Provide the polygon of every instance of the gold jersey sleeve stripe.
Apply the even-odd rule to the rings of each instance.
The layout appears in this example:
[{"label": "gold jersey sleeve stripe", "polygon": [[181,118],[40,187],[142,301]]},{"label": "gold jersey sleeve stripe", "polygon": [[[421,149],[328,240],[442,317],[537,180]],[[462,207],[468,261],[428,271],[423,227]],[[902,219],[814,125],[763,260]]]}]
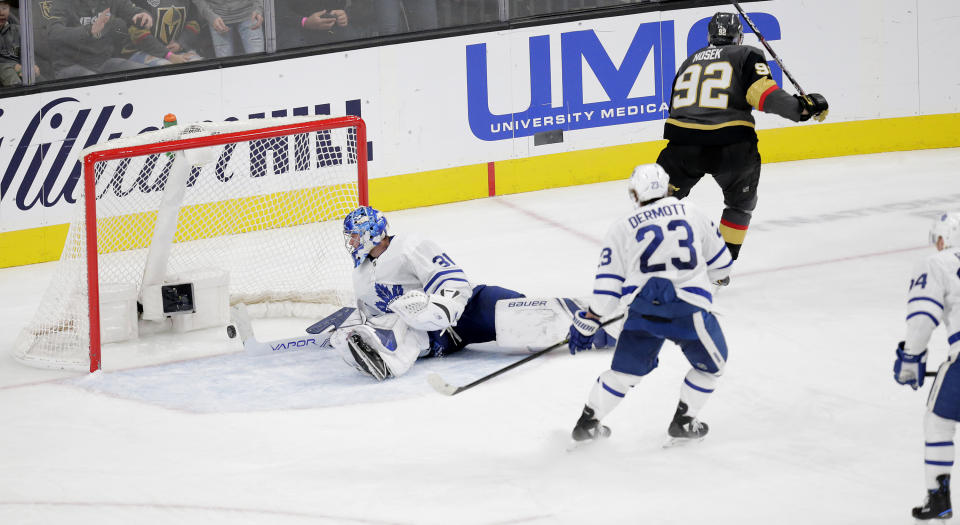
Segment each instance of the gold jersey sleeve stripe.
[{"label": "gold jersey sleeve stripe", "polygon": [[753,128],[756,126],[752,122],[741,120],[730,121],[718,124],[700,124],[684,122],[669,117],[665,122],[679,127],[691,129],[708,130],[712,130],[734,126],[744,126]]}]

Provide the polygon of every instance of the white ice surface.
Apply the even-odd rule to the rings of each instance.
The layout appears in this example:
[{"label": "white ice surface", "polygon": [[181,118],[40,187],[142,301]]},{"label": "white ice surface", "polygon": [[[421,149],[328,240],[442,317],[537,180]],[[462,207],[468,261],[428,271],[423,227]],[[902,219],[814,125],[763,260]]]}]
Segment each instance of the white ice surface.
[{"label": "white ice surface", "polygon": [[[148,367],[136,365],[164,354],[163,350],[136,349],[132,355],[105,354],[105,372],[92,375],[36,370],[15,363],[6,351],[34,311],[54,264],[0,269],[0,524],[240,523],[483,524],[558,523],[863,524],[910,523],[909,509],[923,497],[922,428],[925,394],[897,385],[892,378],[894,347],[903,334],[904,300],[912,263],[930,249],[925,243],[930,217],[942,209],[960,209],[960,149],[945,149],[765,165],[759,205],[730,286],[719,293],[718,304],[730,354],[726,375],[700,417],[712,426],[708,439],[694,446],[661,449],[687,364],[676,347],[665,345],[658,369],[645,378],[606,420],[614,430],[610,440],[568,454],[568,436],[596,376],[610,365],[609,351],[572,356],[560,350],[454,397],[442,397],[426,387],[425,373],[436,370],[452,383],[463,384],[521,356],[474,353],[416,365],[407,377],[372,385],[331,355],[311,353],[256,357],[239,354],[217,331],[168,349],[174,362]],[[486,199],[388,214],[393,231],[418,231],[439,243],[477,282],[495,283],[535,295],[581,296],[590,293],[600,239],[613,218],[629,207],[623,181]],[[261,341],[303,330],[309,321],[255,321]],[[713,180],[704,180],[691,197],[718,217],[722,201]],[[946,356],[945,336],[939,328],[930,349],[931,368]]]}]

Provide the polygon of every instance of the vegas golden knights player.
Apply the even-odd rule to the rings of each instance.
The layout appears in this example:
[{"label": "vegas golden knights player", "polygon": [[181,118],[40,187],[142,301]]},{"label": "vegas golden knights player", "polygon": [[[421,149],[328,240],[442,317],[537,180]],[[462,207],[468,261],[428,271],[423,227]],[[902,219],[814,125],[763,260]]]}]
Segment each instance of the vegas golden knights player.
[{"label": "vegas golden knights player", "polygon": [[761,163],[752,113],[752,108],[779,115],[793,121],[805,121],[812,117],[823,121],[829,105],[821,94],[809,94],[806,99],[796,95],[791,96],[779,87],[773,79],[762,51],[752,46],[741,45],[743,33],[739,15],[729,13],[715,13],[708,25],[709,45],[693,53],[680,67],[673,83],[670,113],[665,125],[664,137],[669,142],[656,160],[669,175],[676,197],[684,198],[705,173],[710,173],[723,191],[725,208],[722,214],[720,230],[734,259],[738,257],[752,213],[756,206]]}]

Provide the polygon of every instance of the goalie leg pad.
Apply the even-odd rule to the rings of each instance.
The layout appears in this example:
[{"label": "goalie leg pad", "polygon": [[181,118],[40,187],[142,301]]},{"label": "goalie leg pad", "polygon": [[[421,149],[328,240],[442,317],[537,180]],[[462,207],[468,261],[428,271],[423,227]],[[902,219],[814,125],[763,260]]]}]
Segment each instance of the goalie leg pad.
[{"label": "goalie leg pad", "polygon": [[362,340],[366,347],[375,352],[388,371],[390,377],[398,377],[408,371],[421,353],[427,353],[429,346],[429,340],[426,332],[411,330],[403,323],[397,322],[391,329],[377,328],[366,324],[346,327],[335,331],[329,342],[346,363],[364,373],[369,373],[358,361],[350,344],[360,346],[352,336],[357,336]]},{"label": "goalie leg pad", "polygon": [[[574,313],[582,309],[586,309],[586,302],[578,299],[562,298],[518,298],[498,301],[496,305],[496,339],[499,346],[507,348],[525,348],[531,350],[538,350],[546,348],[564,340],[568,335]],[[598,348],[614,346],[624,323],[620,321],[600,328],[593,336]]]}]

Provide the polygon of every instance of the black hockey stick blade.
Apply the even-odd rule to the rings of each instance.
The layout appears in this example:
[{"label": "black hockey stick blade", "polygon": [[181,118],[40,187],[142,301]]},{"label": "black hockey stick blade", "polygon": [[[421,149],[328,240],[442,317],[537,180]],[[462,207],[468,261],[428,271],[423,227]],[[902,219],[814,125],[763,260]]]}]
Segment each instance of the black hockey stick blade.
[{"label": "black hockey stick blade", "polygon": [[[433,373],[429,374],[427,378],[428,383],[438,392],[445,395],[452,396],[489,380],[510,370],[568,344],[569,339],[565,338],[564,340],[549,347],[531,354],[517,361],[499,369],[468,384],[461,386],[455,386],[450,384],[443,380],[439,374]],[[623,318],[623,313],[605,321],[599,326],[604,327]]]},{"label": "black hockey stick blade", "polygon": [[925,372],[925,377],[934,377],[938,375],[938,371],[929,371]]}]

